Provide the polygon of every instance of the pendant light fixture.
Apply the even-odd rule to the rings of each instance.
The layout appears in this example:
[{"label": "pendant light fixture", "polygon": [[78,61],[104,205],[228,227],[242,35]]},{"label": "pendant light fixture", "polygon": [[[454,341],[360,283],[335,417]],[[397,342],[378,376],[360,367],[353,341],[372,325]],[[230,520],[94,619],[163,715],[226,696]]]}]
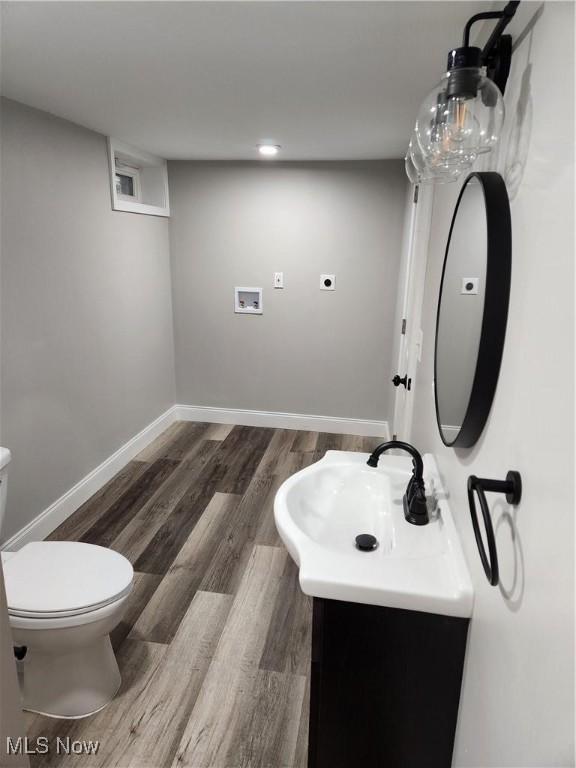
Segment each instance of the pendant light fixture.
[{"label": "pendant light fixture", "polygon": [[434,167],[426,163],[415,134],[415,132],[410,141],[408,150],[405,160],[405,164],[406,172],[410,181],[414,184],[427,183],[445,183],[456,180],[460,174],[461,170],[452,166],[437,164]]},{"label": "pendant light fixture", "polygon": [[[447,72],[423,102],[418,114],[414,131],[405,160],[407,174],[412,183],[441,182],[453,181],[470,168],[480,154],[489,152],[498,144],[504,120],[504,105],[502,97],[510,67],[512,49],[510,36],[501,34],[514,15],[519,4],[518,0],[508,3],[503,10],[476,14],[466,23],[462,46],[449,52]],[[497,18],[498,22],[483,49],[469,45],[471,27],[476,21]]]}]

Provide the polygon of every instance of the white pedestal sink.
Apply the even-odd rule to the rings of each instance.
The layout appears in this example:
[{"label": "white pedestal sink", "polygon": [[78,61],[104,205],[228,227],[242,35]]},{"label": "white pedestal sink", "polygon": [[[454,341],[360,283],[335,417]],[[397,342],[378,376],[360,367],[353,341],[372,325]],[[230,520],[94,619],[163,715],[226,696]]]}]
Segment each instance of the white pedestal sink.
[{"label": "white pedestal sink", "polygon": [[[412,471],[412,461],[409,457],[382,455],[377,468],[367,466],[368,454],[329,450],[321,460],[290,477],[277,491],[274,506],[275,520],[280,536],[299,569],[300,586],[305,593],[315,597],[469,618],[472,612],[473,588],[451,512],[441,485],[433,455],[424,455],[424,476],[427,494],[433,498],[430,524],[423,526],[410,525],[404,517],[402,498]],[[365,533],[375,535],[379,544],[373,552],[359,551],[355,545],[355,536]]]}]

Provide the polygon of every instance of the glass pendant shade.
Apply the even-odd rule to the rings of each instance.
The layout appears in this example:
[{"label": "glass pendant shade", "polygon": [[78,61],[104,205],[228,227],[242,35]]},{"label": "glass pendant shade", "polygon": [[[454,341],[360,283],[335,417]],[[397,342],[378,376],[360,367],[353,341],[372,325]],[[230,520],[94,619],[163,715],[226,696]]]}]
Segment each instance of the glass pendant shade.
[{"label": "glass pendant shade", "polygon": [[460,67],[449,71],[423,102],[418,115],[415,132],[418,144],[427,165],[431,167],[470,166],[479,154],[491,151],[498,141],[504,120],[504,105],[502,96],[497,86],[488,78],[479,67]]},{"label": "glass pendant shade", "polygon": [[406,174],[411,184],[418,184],[420,180],[418,172],[411,158],[409,150],[405,157],[405,166]]},{"label": "glass pendant shade", "polygon": [[412,135],[405,159],[405,166],[407,175],[411,183],[415,184],[426,183],[444,183],[455,181],[460,175],[464,169],[462,166],[449,166],[438,163],[434,166],[429,165],[425,160],[419,147],[415,134]]}]

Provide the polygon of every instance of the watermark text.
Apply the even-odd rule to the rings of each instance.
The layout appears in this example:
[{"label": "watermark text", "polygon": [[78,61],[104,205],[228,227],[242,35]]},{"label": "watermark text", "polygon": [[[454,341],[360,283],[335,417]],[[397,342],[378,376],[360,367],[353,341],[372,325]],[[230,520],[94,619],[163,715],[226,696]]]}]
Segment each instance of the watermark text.
[{"label": "watermark text", "polygon": [[6,755],[44,755],[52,753],[59,755],[96,755],[99,749],[100,742],[95,740],[75,740],[68,737],[65,738],[57,737],[54,740],[44,736],[40,736],[35,738],[23,737],[6,737]]}]

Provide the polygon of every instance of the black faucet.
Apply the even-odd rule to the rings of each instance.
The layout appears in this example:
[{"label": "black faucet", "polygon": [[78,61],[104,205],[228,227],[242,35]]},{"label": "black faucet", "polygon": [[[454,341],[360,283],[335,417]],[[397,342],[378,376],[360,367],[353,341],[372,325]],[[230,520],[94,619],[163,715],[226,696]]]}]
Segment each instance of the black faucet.
[{"label": "black faucet", "polygon": [[392,440],[381,444],[373,451],[366,463],[371,467],[377,467],[380,456],[388,450],[399,449],[409,453],[413,460],[413,473],[403,498],[404,514],[407,521],[415,525],[424,525],[428,523],[429,519],[426,501],[425,488],[423,477],[423,462],[420,453],[411,445],[403,441]]}]

